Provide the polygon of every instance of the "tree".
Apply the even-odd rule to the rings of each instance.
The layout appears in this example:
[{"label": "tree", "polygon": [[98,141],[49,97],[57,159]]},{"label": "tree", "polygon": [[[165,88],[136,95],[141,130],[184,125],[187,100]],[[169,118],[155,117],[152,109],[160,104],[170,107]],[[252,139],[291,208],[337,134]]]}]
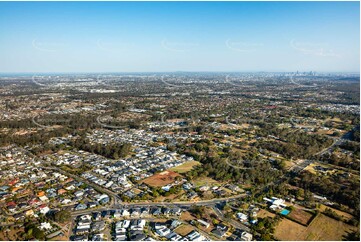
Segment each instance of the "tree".
[{"label": "tree", "polygon": [[305,195],[304,190],[301,188],[297,190],[297,194],[296,194],[298,198],[303,198]]},{"label": "tree", "polygon": [[39,229],[40,228],[35,227],[34,229],[33,227],[32,234],[35,238],[40,240],[44,240],[45,237],[44,232]]},{"label": "tree", "polygon": [[360,232],[358,231],[351,231],[353,232],[349,232],[344,238],[344,240],[353,241],[360,241]]},{"label": "tree", "polygon": [[341,133],[337,131],[336,131],[334,132],[333,132],[332,136],[337,137],[341,135]]},{"label": "tree", "polygon": [[39,240],[44,240],[45,238],[44,232],[39,229],[36,225],[30,222],[26,223],[24,225],[26,236],[27,237],[30,239],[30,238],[34,237]]},{"label": "tree", "polygon": [[116,153],[113,154],[113,159],[119,159],[119,155]]},{"label": "tree", "polygon": [[153,189],[152,192],[152,194],[155,198],[159,196],[160,195],[156,189]]},{"label": "tree", "polygon": [[62,210],[58,212],[57,212],[54,217],[54,220],[57,222],[63,223],[69,221],[71,219],[71,215],[69,211],[67,210]]}]

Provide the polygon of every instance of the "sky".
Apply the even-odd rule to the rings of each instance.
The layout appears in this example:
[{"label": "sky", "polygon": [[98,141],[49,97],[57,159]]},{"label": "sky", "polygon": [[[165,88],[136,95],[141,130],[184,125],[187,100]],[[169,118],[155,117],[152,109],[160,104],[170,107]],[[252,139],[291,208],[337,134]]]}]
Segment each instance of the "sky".
[{"label": "sky", "polygon": [[155,72],[178,71],[274,71],[278,72],[301,71],[340,72],[360,72],[360,2],[0,2],[0,72]]}]

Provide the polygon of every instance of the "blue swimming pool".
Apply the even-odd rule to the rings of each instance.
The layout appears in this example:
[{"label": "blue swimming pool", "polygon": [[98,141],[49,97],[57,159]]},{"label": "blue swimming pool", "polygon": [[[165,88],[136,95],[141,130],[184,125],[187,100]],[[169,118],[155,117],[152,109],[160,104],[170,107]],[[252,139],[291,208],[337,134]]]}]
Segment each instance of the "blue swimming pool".
[{"label": "blue swimming pool", "polygon": [[291,212],[290,211],[286,209],[284,209],[279,213],[286,216],[287,215]]}]

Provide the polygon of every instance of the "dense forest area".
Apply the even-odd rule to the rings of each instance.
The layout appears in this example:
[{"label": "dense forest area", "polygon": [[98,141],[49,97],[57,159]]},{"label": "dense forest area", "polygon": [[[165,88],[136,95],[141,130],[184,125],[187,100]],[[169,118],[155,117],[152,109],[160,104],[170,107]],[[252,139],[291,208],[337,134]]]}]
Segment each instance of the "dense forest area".
[{"label": "dense forest area", "polygon": [[333,165],[340,166],[345,168],[349,168],[355,170],[355,171],[359,171],[360,169],[360,161],[359,152],[357,156],[356,157],[356,152],[352,157],[349,155],[343,155],[329,154],[327,153],[320,157],[320,160],[324,162],[329,163]]},{"label": "dense forest area", "polygon": [[49,141],[51,138],[56,137],[61,137],[69,133],[67,129],[59,128],[61,129],[56,129],[45,131],[46,130],[38,131],[35,133],[27,133],[23,135],[17,135],[0,133],[0,146],[4,146],[12,144],[16,144],[20,146],[32,145],[37,144],[43,144]]},{"label": "dense forest area", "polygon": [[315,154],[325,148],[329,146],[333,143],[333,140],[325,136],[313,134],[308,134],[304,132],[300,131],[291,132],[287,129],[281,129],[265,125],[264,128],[256,131],[256,134],[261,137],[273,136],[278,138],[278,140],[261,140],[257,142],[256,146],[260,148],[270,150],[280,154],[287,158],[311,158]]},{"label": "dense forest area", "polygon": [[300,174],[298,178],[290,180],[290,184],[300,187],[304,189],[308,189],[313,192],[321,194],[327,196],[329,199],[348,206],[354,210],[354,215],[358,217],[359,216],[360,202],[360,196],[359,198],[360,190],[360,185],[358,180],[350,178],[345,178],[341,176],[331,176],[333,177],[325,176],[319,176],[306,171],[305,171]]},{"label": "dense forest area", "polygon": [[[84,115],[80,114],[76,115],[72,114],[65,114],[61,115],[51,115],[43,117],[39,120],[35,119],[35,123],[32,119],[25,119],[13,121],[0,121],[0,129],[13,129],[21,131],[23,130],[27,130],[24,134],[12,133],[8,133],[4,132],[0,133],[0,145],[4,145],[15,144],[22,146],[38,144],[44,144],[54,137],[62,137],[66,135],[71,134],[83,133],[87,130],[101,126],[96,122],[96,117],[91,115]],[[37,123],[44,126],[43,127],[36,124]]]},{"label": "dense forest area", "polygon": [[[252,184],[257,184],[262,185],[273,181],[282,174],[282,171],[271,169],[273,168],[269,162],[264,162],[257,158],[256,152],[251,152],[247,155],[241,157],[237,152],[234,152],[227,148],[217,151],[212,141],[208,140],[200,140],[191,146],[178,145],[178,152],[191,156],[196,160],[201,162],[202,166],[197,166],[186,174],[191,179],[197,177],[210,177],[220,181],[231,181]],[[234,163],[235,161],[239,161],[239,163]]]},{"label": "dense forest area", "polygon": [[82,150],[84,150],[93,153],[112,159],[117,159],[126,157],[130,152],[131,152],[132,148],[131,144],[127,143],[120,144],[116,143],[106,144],[108,145],[103,145],[99,143],[93,144],[87,139],[83,137],[71,141],[69,145],[77,149]]},{"label": "dense forest area", "polygon": [[[345,79],[339,81],[343,81],[341,85],[337,85],[333,87],[332,88],[333,91],[338,91],[343,92],[339,101],[337,102],[340,103],[354,105],[359,105],[360,103],[360,86],[359,79],[355,78],[343,78]],[[352,81],[354,82],[349,82]]]},{"label": "dense forest area", "polygon": [[331,112],[333,111],[322,110],[318,108],[304,108],[298,107],[300,108],[296,108],[293,112],[292,115],[296,115],[302,117],[304,117],[313,118],[326,120],[328,118],[338,118],[343,121],[349,120],[353,120],[352,121],[351,125],[358,125],[360,121],[360,117],[357,114],[347,113]]},{"label": "dense forest area", "polygon": [[100,127],[96,120],[96,116],[92,115],[79,113],[80,114],[53,114],[49,115],[39,116],[33,119],[30,118],[26,119],[6,121],[0,121],[0,128],[18,129],[35,128],[49,128],[49,129],[53,126],[58,126],[66,128],[70,130],[79,129],[91,129],[95,128]]}]

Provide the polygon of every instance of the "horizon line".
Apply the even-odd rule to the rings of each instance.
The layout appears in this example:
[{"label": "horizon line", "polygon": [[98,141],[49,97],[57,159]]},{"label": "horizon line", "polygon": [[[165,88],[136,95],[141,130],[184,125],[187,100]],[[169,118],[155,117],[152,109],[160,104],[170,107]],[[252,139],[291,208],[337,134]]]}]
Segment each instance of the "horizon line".
[{"label": "horizon line", "polygon": [[97,74],[114,73],[118,74],[127,73],[297,73],[295,72],[303,73],[307,73],[311,72],[316,73],[340,73],[355,74],[359,74],[360,76],[360,71],[316,71],[312,70],[302,71],[298,70],[292,71],[264,71],[261,70],[257,71],[98,71],[72,71],[64,71],[44,72],[40,71],[38,72],[34,71],[28,72],[0,72],[0,74]]}]

